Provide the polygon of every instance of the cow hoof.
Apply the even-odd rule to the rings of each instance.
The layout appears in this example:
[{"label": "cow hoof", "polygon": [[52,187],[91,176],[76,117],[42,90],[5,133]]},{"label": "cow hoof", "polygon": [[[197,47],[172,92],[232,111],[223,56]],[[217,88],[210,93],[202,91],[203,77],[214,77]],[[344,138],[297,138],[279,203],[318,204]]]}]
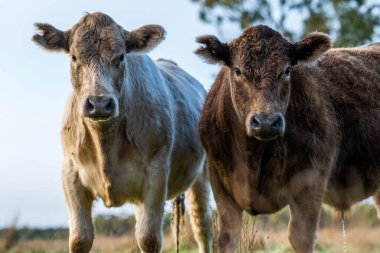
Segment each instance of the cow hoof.
[{"label": "cow hoof", "polygon": [[144,235],[137,241],[139,241],[139,245],[142,252],[151,253],[156,253],[160,252],[161,248],[161,244],[157,237],[148,235]]},{"label": "cow hoof", "polygon": [[69,240],[71,241],[69,243],[70,247],[70,253],[87,253],[91,251],[93,239],[87,239],[76,237]]}]

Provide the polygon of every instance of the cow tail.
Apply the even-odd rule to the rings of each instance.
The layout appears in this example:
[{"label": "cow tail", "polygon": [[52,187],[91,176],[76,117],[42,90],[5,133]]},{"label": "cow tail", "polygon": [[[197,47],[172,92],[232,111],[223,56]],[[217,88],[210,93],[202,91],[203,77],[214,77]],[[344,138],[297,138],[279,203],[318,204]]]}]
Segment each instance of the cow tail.
[{"label": "cow tail", "polygon": [[185,198],[184,194],[181,194],[174,199],[172,207],[172,229],[173,233],[174,231],[174,236],[176,244],[176,252],[179,253],[179,244],[180,228],[184,223],[185,203],[184,204]]}]

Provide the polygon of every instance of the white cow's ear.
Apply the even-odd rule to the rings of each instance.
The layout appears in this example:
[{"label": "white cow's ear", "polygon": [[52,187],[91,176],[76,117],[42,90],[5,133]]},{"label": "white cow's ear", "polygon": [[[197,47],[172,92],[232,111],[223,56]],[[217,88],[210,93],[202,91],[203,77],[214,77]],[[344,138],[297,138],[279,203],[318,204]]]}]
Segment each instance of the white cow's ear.
[{"label": "white cow's ear", "polygon": [[33,41],[42,47],[48,50],[53,51],[63,51],[67,53],[69,53],[69,44],[70,30],[64,32],[55,28],[55,27],[49,24],[36,23],[35,25],[38,30],[41,34],[35,34],[32,39]]},{"label": "white cow's ear", "polygon": [[309,33],[305,38],[300,41],[293,44],[293,51],[291,56],[295,62],[300,61],[311,61],[315,60],[321,56],[325,52],[331,48],[331,42],[330,38],[327,34],[318,32]]},{"label": "white cow's ear", "polygon": [[202,46],[197,49],[194,53],[205,60],[208,63],[213,64],[217,64],[217,63],[229,65],[230,61],[230,50],[229,46],[225,43],[222,43],[216,36],[210,35],[205,35],[196,38],[196,42],[201,44]]},{"label": "white cow's ear", "polygon": [[165,29],[161,26],[157,25],[146,25],[130,32],[126,32],[126,46],[127,52],[136,52],[147,51],[151,50],[155,47],[161,42],[165,39],[166,33]]}]

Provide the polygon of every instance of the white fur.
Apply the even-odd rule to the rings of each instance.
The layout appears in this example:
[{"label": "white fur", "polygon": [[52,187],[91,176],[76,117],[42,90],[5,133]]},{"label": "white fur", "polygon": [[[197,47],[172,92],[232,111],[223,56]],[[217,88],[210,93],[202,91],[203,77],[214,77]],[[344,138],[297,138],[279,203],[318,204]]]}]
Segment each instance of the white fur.
[{"label": "white fur", "polygon": [[[62,131],[63,145],[65,153],[65,165],[63,171],[63,181],[66,198],[70,213],[70,252],[89,252],[94,235],[91,219],[91,207],[94,199],[99,196],[107,206],[120,206],[127,202],[134,203],[136,207],[136,238],[142,252],[160,252],[162,243],[162,221],[164,201],[172,198],[189,189],[188,193],[192,225],[199,248],[199,252],[211,252],[212,224],[211,208],[209,204],[210,192],[209,182],[204,166],[205,155],[200,143],[197,128],[198,121],[205,94],[202,85],[172,62],[164,60],[153,62],[148,56],[141,54],[129,54],[125,60],[125,79],[121,94],[117,94],[119,103],[119,117],[102,123],[86,121],[79,113],[80,99],[72,95],[68,103]],[[100,79],[106,92],[110,94],[116,93],[106,75],[101,75]]]}]

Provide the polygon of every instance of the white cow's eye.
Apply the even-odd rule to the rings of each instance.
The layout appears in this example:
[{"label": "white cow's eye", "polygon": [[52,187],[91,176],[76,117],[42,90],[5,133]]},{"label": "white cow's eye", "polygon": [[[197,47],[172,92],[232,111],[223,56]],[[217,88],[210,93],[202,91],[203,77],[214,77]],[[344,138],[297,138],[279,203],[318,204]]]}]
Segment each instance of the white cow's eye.
[{"label": "white cow's eye", "polygon": [[117,68],[119,68],[121,62],[123,62],[124,58],[124,54],[123,54],[118,57],[114,58],[113,62],[111,63]]}]

